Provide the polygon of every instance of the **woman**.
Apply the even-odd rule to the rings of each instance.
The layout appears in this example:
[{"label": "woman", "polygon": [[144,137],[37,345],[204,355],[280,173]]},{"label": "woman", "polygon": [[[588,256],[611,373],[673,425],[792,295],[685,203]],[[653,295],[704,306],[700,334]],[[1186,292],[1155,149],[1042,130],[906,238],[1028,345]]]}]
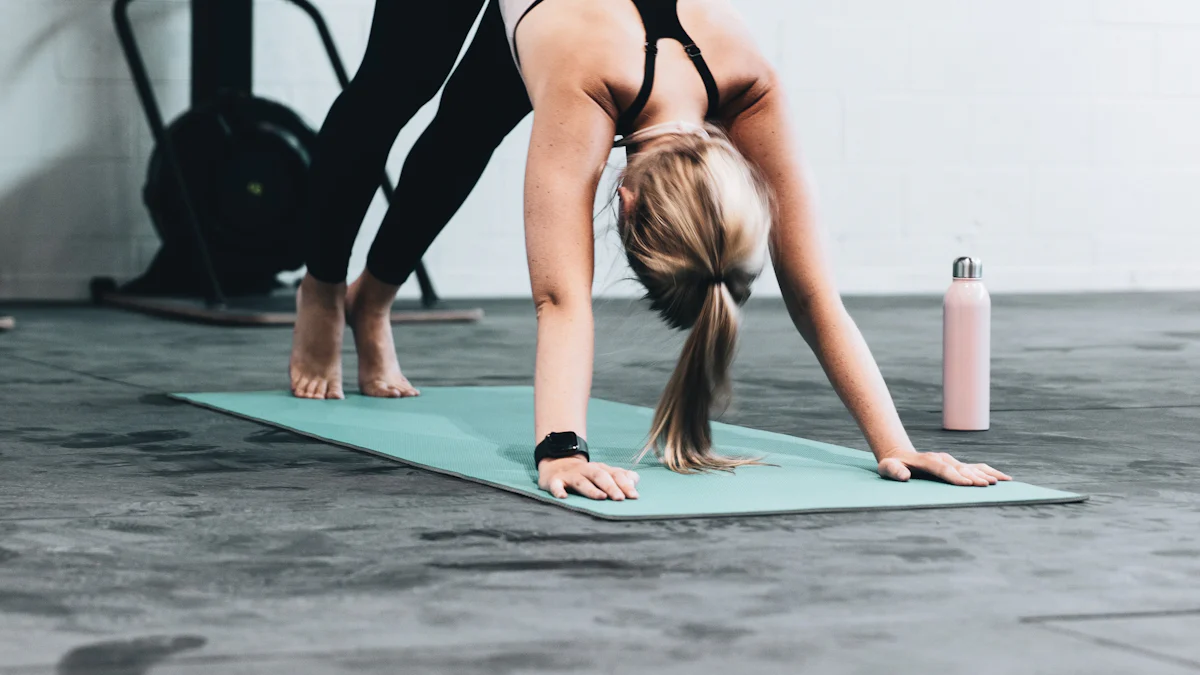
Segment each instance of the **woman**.
[{"label": "woman", "polygon": [[621,181],[619,228],[631,267],[647,289],[652,306],[673,326],[692,330],[655,415],[650,443],[670,469],[683,472],[732,468],[751,460],[720,457],[712,451],[708,409],[726,388],[737,329],[737,307],[747,299],[767,242],[789,313],[868,440],[884,477],[904,481],[917,472],[958,485],[986,486],[1009,477],[983,464],[966,465],[943,453],[918,453],[909,440],[875,362],[835,289],[778,79],[726,0],[501,0],[507,33],[535,112],[526,176],[526,239],[538,324],[535,408],[539,485],[561,499],[570,490],[594,499],[635,499],[637,477],[633,472],[588,462],[584,438],[593,359],[591,292],[593,269],[592,208],[600,175],[616,133],[633,152]]}]

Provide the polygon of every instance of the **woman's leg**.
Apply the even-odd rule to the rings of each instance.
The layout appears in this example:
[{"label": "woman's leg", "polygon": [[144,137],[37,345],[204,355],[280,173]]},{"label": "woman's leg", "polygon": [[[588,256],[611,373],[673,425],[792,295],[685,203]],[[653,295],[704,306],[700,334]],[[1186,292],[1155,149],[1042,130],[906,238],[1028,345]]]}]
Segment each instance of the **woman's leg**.
[{"label": "woman's leg", "polygon": [[340,353],[345,317],[345,279],[349,258],[363,218],[381,182],[389,152],[402,127],[443,85],[484,0],[437,0],[433,2],[401,2],[397,0],[377,0],[365,56],[352,82],[333,104],[319,134],[311,172],[306,226],[308,271],[298,294],[298,314],[289,371],[294,395],[311,398],[342,398]]},{"label": "woman's leg", "polygon": [[367,272],[352,286],[347,300],[359,358],[359,385],[364,394],[379,396],[403,396],[417,393],[399,370],[388,313],[396,291],[410,276],[432,242],[459,209],[480,178],[497,146],[532,109],[522,80],[511,57],[497,0],[491,0],[472,44],[447,83],[436,116],[408,154],[397,186],[395,202],[384,218],[367,259]]},{"label": "woman's leg", "polygon": [[310,244],[306,261],[310,274],[326,283],[344,283],[351,251],[364,216],[384,176],[386,161],[399,132],[422,106],[432,99],[445,82],[484,0],[445,0],[414,2],[378,0],[364,60],[351,83],[333,104],[320,131],[312,164],[309,203]]}]

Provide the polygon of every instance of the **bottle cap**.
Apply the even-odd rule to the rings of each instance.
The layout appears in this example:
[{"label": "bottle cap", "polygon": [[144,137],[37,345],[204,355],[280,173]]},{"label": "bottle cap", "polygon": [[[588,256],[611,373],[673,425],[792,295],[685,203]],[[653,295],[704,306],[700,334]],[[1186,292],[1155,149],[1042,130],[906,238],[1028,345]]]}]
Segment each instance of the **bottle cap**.
[{"label": "bottle cap", "polygon": [[967,257],[961,257],[956,259],[953,265],[953,277],[957,279],[979,279],[983,277],[983,265],[981,260],[977,258]]}]

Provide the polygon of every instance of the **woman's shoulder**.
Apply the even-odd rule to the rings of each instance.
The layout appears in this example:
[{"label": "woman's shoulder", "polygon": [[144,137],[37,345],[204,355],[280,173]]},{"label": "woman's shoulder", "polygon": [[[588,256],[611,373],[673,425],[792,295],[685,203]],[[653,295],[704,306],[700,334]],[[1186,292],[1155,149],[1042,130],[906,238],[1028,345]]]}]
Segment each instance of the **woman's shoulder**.
[{"label": "woman's shoulder", "polygon": [[[632,29],[627,12],[637,13],[632,2],[597,2],[593,0],[545,0],[532,9],[517,28],[516,39],[523,74],[536,107],[539,88],[559,86],[566,83],[586,89],[594,94],[603,93],[612,75],[628,69],[630,59],[640,59],[643,52],[644,34]],[[632,27],[640,28],[640,22]]]},{"label": "woman's shoulder", "polygon": [[532,8],[517,27],[516,39],[522,65],[528,68],[538,68],[548,65],[559,67],[571,64],[600,64],[610,55],[629,47],[638,50],[644,42],[644,32],[639,33],[640,23],[632,24],[629,18],[637,19],[637,12],[632,2],[597,2],[593,0],[544,0]]}]

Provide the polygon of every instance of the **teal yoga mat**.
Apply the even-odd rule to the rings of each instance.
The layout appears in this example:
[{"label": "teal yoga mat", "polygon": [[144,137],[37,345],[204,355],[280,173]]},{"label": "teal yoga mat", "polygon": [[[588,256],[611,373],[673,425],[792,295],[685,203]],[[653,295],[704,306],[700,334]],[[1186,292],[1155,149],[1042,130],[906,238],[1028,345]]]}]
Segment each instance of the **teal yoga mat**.
[{"label": "teal yoga mat", "polygon": [[[638,500],[594,501],[575,496],[559,501],[538,489],[532,463],[533,396],[528,387],[484,387],[476,388],[423,388],[420,398],[384,399],[351,396],[341,401],[300,400],[284,392],[178,394],[175,398],[336,444],[498,488],[606,519],[649,519],[1019,504],[1067,503],[1086,500],[1083,496],[1012,481],[985,488],[955,487],[931,481],[890,482],[879,477],[870,453],[774,433],[718,423],[713,425],[715,442],[722,453],[763,457],[775,466],[743,467],[734,474],[677,475],[659,466],[652,456],[636,467],[641,477]],[[648,431],[652,410],[593,398],[589,410],[589,441],[593,460],[629,468]]]}]

